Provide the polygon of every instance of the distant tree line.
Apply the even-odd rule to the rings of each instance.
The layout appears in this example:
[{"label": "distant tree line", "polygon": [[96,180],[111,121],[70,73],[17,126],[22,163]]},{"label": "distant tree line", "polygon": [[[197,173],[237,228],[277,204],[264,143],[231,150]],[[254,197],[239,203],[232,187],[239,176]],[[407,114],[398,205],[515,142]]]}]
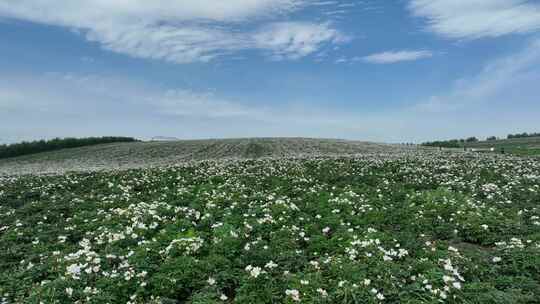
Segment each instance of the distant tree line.
[{"label": "distant tree line", "polygon": [[523,132],[525,133],[517,134],[509,134],[507,137],[508,139],[519,138],[538,137],[540,137],[540,133],[529,133]]},{"label": "distant tree line", "polygon": [[[456,139],[440,141],[435,141],[422,143],[423,146],[437,147],[454,148],[460,148],[469,143],[474,143],[479,141],[479,139],[475,137],[470,137],[466,139]],[[523,132],[525,133],[511,134],[507,135],[507,139],[519,138],[540,137],[540,133],[529,133]],[[501,139],[495,136],[486,137],[486,141],[495,141]]]},{"label": "distant tree line", "polygon": [[456,139],[441,141],[435,141],[422,143],[423,146],[437,147],[452,148],[459,148],[463,147],[466,143],[472,143],[480,141],[475,137],[470,137],[466,139]]},{"label": "distant tree line", "polygon": [[134,138],[128,137],[89,137],[87,138],[56,138],[49,140],[43,140],[5,145],[0,145],[0,159],[44,152],[52,151],[56,150],[94,145],[100,144],[122,142],[133,142],[138,141]]}]

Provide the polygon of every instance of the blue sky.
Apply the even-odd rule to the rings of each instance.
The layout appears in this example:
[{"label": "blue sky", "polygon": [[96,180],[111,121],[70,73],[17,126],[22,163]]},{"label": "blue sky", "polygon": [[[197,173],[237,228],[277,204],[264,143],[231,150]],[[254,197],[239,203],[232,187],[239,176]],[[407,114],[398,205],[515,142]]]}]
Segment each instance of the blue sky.
[{"label": "blue sky", "polygon": [[173,136],[181,138],[204,138],[270,136],[328,137],[390,142],[417,142],[433,139],[491,135],[504,136],[509,132],[540,131],[540,105],[538,85],[540,81],[540,2],[520,0],[397,0],[393,1],[307,0],[163,0],[159,1],[43,0],[0,0],[0,141],[7,142],[59,136],[124,135],[145,138],[156,136]]}]

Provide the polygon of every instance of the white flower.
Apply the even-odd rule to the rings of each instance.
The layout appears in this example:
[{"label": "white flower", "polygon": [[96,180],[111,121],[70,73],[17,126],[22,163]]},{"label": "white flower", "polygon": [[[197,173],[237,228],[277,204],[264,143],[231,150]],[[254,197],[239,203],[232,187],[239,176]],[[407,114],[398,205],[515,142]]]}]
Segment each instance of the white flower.
[{"label": "white flower", "polygon": [[328,227],[324,227],[326,228],[322,229],[322,231],[325,235],[326,234],[330,232],[330,228]]},{"label": "white flower", "polygon": [[220,299],[220,300],[225,301],[229,298],[224,294],[221,294]]},{"label": "white flower", "polygon": [[254,267],[250,265],[249,265],[244,269],[249,272],[252,277],[257,278],[262,272],[260,267]]},{"label": "white flower", "polygon": [[363,283],[365,286],[369,286],[371,284],[371,280],[369,279],[365,279],[364,278]]},{"label": "white flower", "polygon": [[303,285],[309,285],[309,281],[305,280],[302,280],[299,282]]},{"label": "white flower", "polygon": [[502,261],[502,258],[498,257],[493,257],[492,262],[497,263]]},{"label": "white flower", "polygon": [[327,291],[321,288],[318,288],[317,291],[318,292],[320,293],[322,297],[327,297],[328,294]]},{"label": "white flower", "polygon": [[70,288],[66,288],[66,290],[65,290],[67,294],[67,295],[71,297],[73,293],[73,288],[69,287]]},{"label": "white flower", "polygon": [[292,290],[286,290],[285,293],[286,295],[291,297],[294,301],[300,301],[300,294],[298,290],[294,289]]},{"label": "white flower", "polygon": [[80,274],[81,274],[81,267],[77,264],[73,264],[69,266],[68,266],[66,270],[69,275],[76,279],[78,279]]},{"label": "white flower", "polygon": [[272,269],[277,267],[278,266],[275,262],[271,261],[270,261],[265,265],[265,269],[266,268]]},{"label": "white flower", "polygon": [[209,277],[207,281],[210,286],[215,285],[216,282],[214,278],[210,277]]},{"label": "white flower", "polygon": [[385,298],[383,294],[381,293],[377,293],[376,296],[377,299],[380,300],[384,300]]},{"label": "white flower", "polygon": [[454,248],[456,247],[449,246],[448,249],[449,251],[458,252],[458,249]]}]

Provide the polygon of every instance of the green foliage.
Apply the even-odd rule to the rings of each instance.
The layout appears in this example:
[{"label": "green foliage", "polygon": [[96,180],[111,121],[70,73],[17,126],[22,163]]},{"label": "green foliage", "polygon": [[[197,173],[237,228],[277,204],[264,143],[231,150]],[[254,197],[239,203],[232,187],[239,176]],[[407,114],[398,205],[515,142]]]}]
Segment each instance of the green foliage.
[{"label": "green foliage", "polygon": [[480,141],[475,137],[470,137],[466,139],[454,139],[443,141],[435,141],[422,143],[423,146],[435,147],[452,148],[461,148],[465,146],[466,146],[466,144],[474,143]]},{"label": "green foliage", "polygon": [[438,141],[428,142],[421,144],[424,146],[446,148],[460,148],[477,149],[484,152],[489,151],[493,148],[493,152],[500,153],[504,153],[522,156],[536,156],[540,155],[540,150],[539,146],[540,142],[540,133],[524,133],[522,134],[509,135],[507,139],[500,139],[494,136],[489,137],[484,141],[479,141],[476,137],[471,137],[467,139],[457,139],[445,141]]},{"label": "green foliage", "polygon": [[463,139],[451,139],[453,140],[441,141],[435,141],[422,143],[423,146],[435,147],[452,148],[461,148],[464,146],[465,140]]},{"label": "green foliage", "polygon": [[508,139],[519,138],[539,137],[540,137],[540,133],[529,133],[525,132],[523,133],[513,134],[509,134],[507,137]]},{"label": "green foliage", "polygon": [[14,157],[38,153],[58,150],[67,148],[71,148],[87,146],[100,144],[122,142],[134,142],[138,140],[130,137],[90,137],[88,138],[55,138],[51,140],[42,140],[29,142],[25,142],[7,145],[0,145],[0,159],[5,158]]},{"label": "green foliage", "polygon": [[53,176],[0,177],[0,303],[257,303],[455,303],[536,303],[540,296],[540,160],[484,154],[412,152],[400,154],[373,154],[348,157],[207,161],[174,167],[68,174]]}]

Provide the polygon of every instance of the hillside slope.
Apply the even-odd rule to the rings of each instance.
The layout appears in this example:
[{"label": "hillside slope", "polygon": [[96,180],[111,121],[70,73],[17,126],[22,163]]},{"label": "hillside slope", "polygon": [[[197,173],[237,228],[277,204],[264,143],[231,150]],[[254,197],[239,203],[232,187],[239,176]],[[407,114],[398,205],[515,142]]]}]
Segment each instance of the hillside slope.
[{"label": "hillside slope", "polygon": [[540,155],[540,137],[530,137],[526,138],[521,138],[503,139],[491,141],[481,141],[473,143],[468,143],[467,146],[473,148],[494,148],[499,152],[503,150],[503,148],[506,153],[510,153],[518,155]]},{"label": "hillside slope", "polygon": [[199,160],[212,159],[283,157],[356,154],[386,149],[392,146],[364,142],[329,139],[285,138],[252,138],[249,139],[193,140],[166,142],[145,142],[108,144],[62,150],[0,160],[0,175],[13,175],[37,173],[59,173],[69,171],[90,171],[106,169],[123,169],[159,166]]}]

